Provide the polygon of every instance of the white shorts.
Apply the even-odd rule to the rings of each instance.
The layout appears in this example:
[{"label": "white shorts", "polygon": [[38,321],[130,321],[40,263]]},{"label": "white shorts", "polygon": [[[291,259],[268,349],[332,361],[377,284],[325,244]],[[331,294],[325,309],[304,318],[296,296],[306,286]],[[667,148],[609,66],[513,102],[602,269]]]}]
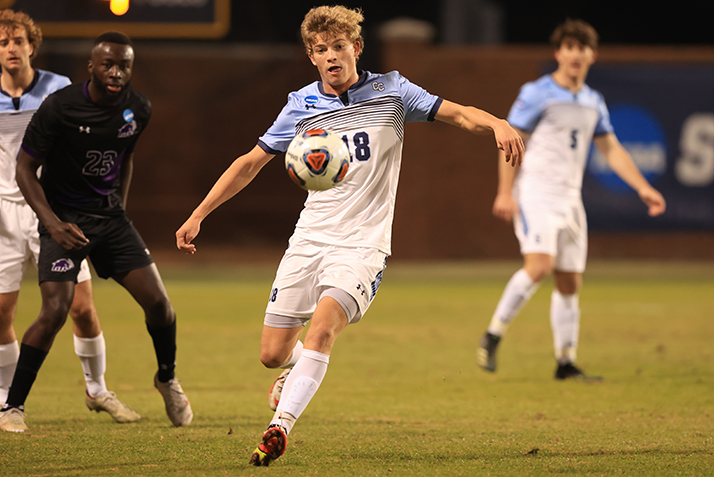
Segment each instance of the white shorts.
[{"label": "white shorts", "polygon": [[581,273],[585,270],[588,243],[586,214],[582,204],[564,200],[556,205],[543,200],[524,200],[519,200],[519,213],[514,219],[514,227],[516,235],[520,243],[521,254],[525,255],[534,253],[545,254],[555,257],[555,269],[559,271]]},{"label": "white shorts", "polygon": [[296,327],[306,323],[312,316],[322,292],[327,288],[334,287],[343,290],[353,297],[360,309],[350,323],[356,323],[365,314],[376,294],[380,285],[387,255],[375,248],[353,247],[344,247],[313,242],[293,236],[277,270],[265,314],[285,316],[294,319]]},{"label": "white shorts", "polygon": [[[0,293],[8,293],[20,290],[23,277],[28,263],[32,262],[36,267],[40,249],[40,243],[37,217],[29,205],[24,202],[15,202],[0,198]],[[82,263],[77,282],[81,282],[91,279],[91,274],[86,259]]]}]

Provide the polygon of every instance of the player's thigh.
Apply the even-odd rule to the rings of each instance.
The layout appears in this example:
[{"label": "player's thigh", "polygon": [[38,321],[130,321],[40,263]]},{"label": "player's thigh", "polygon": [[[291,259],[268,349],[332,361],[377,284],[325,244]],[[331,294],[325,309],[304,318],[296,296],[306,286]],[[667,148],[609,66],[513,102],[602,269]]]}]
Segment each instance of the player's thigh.
[{"label": "player's thigh", "polygon": [[514,230],[520,245],[521,255],[534,254],[542,254],[556,256],[558,252],[558,244],[557,239],[559,230],[564,227],[564,220],[557,212],[548,207],[543,202],[529,201],[529,203],[521,204],[519,208],[519,213],[514,218]]},{"label": "player's thigh", "polygon": [[572,210],[572,216],[568,221],[568,225],[558,233],[558,248],[559,252],[556,259],[555,267],[556,271],[581,274],[585,271],[588,249],[588,233],[584,207],[580,206],[574,206]]},{"label": "player's thigh", "polygon": [[317,286],[317,280],[324,253],[324,246],[292,237],[290,241],[290,245],[282,258],[272,285],[266,308],[266,318],[273,315],[292,319],[292,323],[279,324],[266,321],[265,324],[271,326],[292,328],[300,325],[311,318],[319,297]]},{"label": "player's thigh", "polygon": [[169,313],[171,307],[167,292],[160,276],[158,269],[154,263],[150,265],[132,270],[124,274],[115,276],[114,279],[127,290],[142,308],[148,313],[156,312],[157,313]]},{"label": "player's thigh", "polygon": [[[37,230],[37,219],[29,206],[17,203],[0,198],[0,293],[8,293],[18,291],[20,287],[28,263],[35,258],[31,245],[31,237],[34,233],[35,241],[39,242]],[[39,252],[39,243],[35,246]]]},{"label": "player's thigh", "polygon": [[364,315],[375,298],[381,283],[386,263],[387,255],[376,248],[356,247],[345,247],[331,246],[327,253],[319,276],[318,283],[320,293],[331,287],[337,288],[348,293],[358,305],[359,311],[350,319],[349,323],[357,323]]},{"label": "player's thigh", "polygon": [[124,276],[136,270],[147,268],[154,263],[153,259],[144,241],[129,219],[125,216],[121,216],[95,223],[92,232],[92,237],[97,237],[97,241],[89,255],[97,275],[103,278],[115,278]]}]

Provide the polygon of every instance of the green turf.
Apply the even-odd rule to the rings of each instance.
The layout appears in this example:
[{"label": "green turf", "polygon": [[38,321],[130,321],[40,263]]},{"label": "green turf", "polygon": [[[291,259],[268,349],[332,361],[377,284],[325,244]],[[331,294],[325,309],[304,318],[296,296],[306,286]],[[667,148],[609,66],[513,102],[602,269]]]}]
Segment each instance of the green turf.
[{"label": "green turf", "polygon": [[[714,475],[714,375],[713,264],[622,263],[590,265],[581,296],[582,319],[579,363],[589,372],[605,376],[603,383],[555,382],[548,311],[551,284],[546,282],[518,318],[501,345],[498,373],[487,374],[475,366],[475,346],[516,263],[466,263],[454,264],[390,265],[375,303],[360,324],[348,327],[336,344],[326,380],[290,436],[287,453],[266,469],[249,468],[247,461],[272,414],[267,407],[267,391],[277,373],[263,368],[258,360],[262,315],[270,287],[273,267],[195,268],[161,267],[179,319],[179,376],[196,412],[192,426],[174,430],[163,412],[163,402],[151,385],[156,361],[137,305],[114,283],[95,280],[95,293],[108,347],[108,383],[121,399],[144,416],[138,424],[115,425],[106,414],[89,413],[83,403],[83,377],[72,347],[70,325],[61,331],[27,402],[29,435],[0,433],[0,469],[3,475],[384,475]],[[30,280],[22,291],[16,327],[20,336],[39,310],[37,287]]]}]

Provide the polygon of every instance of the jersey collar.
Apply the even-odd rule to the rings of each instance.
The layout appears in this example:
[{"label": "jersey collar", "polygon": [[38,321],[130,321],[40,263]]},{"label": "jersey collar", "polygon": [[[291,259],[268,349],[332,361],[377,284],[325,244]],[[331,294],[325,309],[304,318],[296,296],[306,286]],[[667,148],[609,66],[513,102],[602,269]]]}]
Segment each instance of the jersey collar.
[{"label": "jersey collar", "polygon": [[[356,89],[360,87],[368,80],[369,72],[361,70],[358,70],[359,77],[357,82],[350,86],[348,90],[339,97],[344,102],[346,101],[342,98],[344,97],[346,98],[347,93],[352,90]],[[323,86],[322,81],[318,81],[318,89],[320,93],[325,96],[333,98],[338,96],[331,93],[326,93]]]},{"label": "jersey collar", "polygon": [[[9,93],[3,90],[0,85],[0,93],[12,98],[13,106],[14,106],[15,110],[19,110],[20,106],[20,100],[21,96],[30,92],[37,84],[39,80],[39,73],[35,68],[32,81],[28,87],[24,89],[20,96],[16,97],[11,97]],[[0,77],[2,74],[0,72]]]}]

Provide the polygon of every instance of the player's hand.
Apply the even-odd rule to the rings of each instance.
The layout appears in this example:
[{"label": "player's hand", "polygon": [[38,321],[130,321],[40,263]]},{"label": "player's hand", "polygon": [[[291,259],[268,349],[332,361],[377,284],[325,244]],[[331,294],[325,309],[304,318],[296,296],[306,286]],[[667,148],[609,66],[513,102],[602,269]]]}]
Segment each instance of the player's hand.
[{"label": "player's hand", "polygon": [[506,162],[510,162],[513,167],[522,165],[523,155],[525,151],[525,146],[521,136],[507,121],[502,120],[498,127],[494,129],[494,134],[497,142],[498,148],[504,152]]},{"label": "player's hand", "polygon": [[87,245],[89,241],[78,226],[76,224],[59,221],[59,222],[46,227],[52,238],[62,247],[67,250],[78,250]]},{"label": "player's hand", "polygon": [[176,240],[177,248],[187,254],[194,254],[196,251],[196,246],[191,243],[197,236],[200,231],[200,221],[189,218],[179,229],[176,233]]},{"label": "player's hand", "polygon": [[511,193],[503,193],[497,195],[492,208],[492,212],[494,216],[507,222],[511,222],[514,216],[517,212],[517,204]]},{"label": "player's hand", "polygon": [[648,216],[654,217],[660,215],[666,211],[666,203],[664,198],[657,190],[650,186],[642,188],[639,192],[640,199],[648,206]]}]

